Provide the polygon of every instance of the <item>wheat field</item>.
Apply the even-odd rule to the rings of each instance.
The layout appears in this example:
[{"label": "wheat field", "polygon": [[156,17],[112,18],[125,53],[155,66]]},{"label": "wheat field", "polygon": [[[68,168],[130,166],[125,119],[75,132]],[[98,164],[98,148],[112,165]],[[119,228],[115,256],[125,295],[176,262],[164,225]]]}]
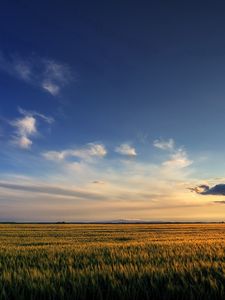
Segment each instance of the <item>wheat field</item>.
[{"label": "wheat field", "polygon": [[161,299],[225,299],[225,224],[145,224],[86,225],[52,224],[1,224],[0,229],[0,299],[14,300],[27,299],[116,299]]}]

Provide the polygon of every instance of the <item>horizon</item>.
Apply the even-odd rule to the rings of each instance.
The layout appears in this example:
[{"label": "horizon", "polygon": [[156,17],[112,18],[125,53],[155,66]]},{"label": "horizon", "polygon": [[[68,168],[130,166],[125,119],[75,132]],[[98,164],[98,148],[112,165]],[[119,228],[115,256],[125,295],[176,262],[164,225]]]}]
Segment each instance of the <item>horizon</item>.
[{"label": "horizon", "polygon": [[106,220],[138,220],[155,222],[223,222],[225,199],[225,140],[223,136],[225,103],[224,99],[225,3],[218,1],[203,3],[191,0],[184,4],[177,0],[172,3],[145,1],[137,3],[130,1],[94,2],[89,0],[64,3],[38,2],[0,3],[0,87],[1,91],[0,120],[0,222],[102,222]]},{"label": "horizon", "polygon": [[68,221],[70,222],[64,221],[50,221],[52,222],[46,221],[0,221],[0,225],[9,224],[19,224],[23,225],[30,224],[41,224],[48,224],[69,225],[90,224],[103,224],[108,225],[106,224],[119,225],[125,225],[134,224],[132,225],[139,224],[153,225],[160,224],[190,224],[224,224],[225,222],[225,221],[221,220],[222,221],[200,221],[202,220],[196,221],[166,221],[168,220],[163,221],[137,220],[130,220],[122,219],[120,220],[105,220],[93,221],[89,220],[79,221]]}]

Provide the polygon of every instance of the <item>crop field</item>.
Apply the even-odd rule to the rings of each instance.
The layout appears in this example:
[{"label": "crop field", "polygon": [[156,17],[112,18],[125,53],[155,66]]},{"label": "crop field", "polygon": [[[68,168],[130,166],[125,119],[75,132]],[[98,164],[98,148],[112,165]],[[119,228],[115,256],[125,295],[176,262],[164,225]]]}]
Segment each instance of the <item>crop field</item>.
[{"label": "crop field", "polygon": [[76,225],[62,224],[56,225],[20,224],[11,224],[7,225],[0,225],[0,299],[91,299],[125,299],[129,300],[136,299],[225,299],[225,224],[170,224],[156,225],[152,224],[90,225]]}]

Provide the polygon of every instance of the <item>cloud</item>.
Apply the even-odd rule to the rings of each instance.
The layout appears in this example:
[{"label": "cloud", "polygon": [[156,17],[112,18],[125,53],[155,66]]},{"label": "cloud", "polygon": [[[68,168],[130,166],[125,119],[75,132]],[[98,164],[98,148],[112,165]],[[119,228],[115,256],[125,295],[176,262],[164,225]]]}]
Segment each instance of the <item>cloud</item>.
[{"label": "cloud", "polygon": [[100,184],[101,185],[106,183],[103,181],[97,180],[92,181],[93,184]]},{"label": "cloud", "polygon": [[190,190],[196,192],[197,194],[206,195],[218,195],[225,196],[225,184],[218,184],[210,188],[208,185],[200,185],[196,187],[192,188],[190,188]]},{"label": "cloud", "polygon": [[14,143],[15,144],[19,146],[19,147],[24,149],[28,149],[30,148],[32,144],[32,140],[30,139],[26,136],[22,136],[18,137],[15,137],[13,141]]},{"label": "cloud", "polygon": [[18,109],[19,113],[25,116],[35,116],[39,117],[45,121],[46,122],[50,124],[52,124],[54,122],[54,118],[50,116],[47,116],[38,112],[34,111],[29,111],[25,110],[20,107],[18,107]]},{"label": "cloud", "polygon": [[32,71],[31,67],[28,62],[17,60],[15,61],[14,62],[14,68],[17,75],[18,76],[22,78],[20,79],[22,79],[29,82],[32,75]]},{"label": "cloud", "polygon": [[42,84],[42,88],[46,90],[55,97],[60,91],[61,87],[62,87],[69,83],[69,82],[72,78],[70,68],[66,65],[60,64],[52,60],[45,60],[47,59],[43,60],[44,68],[44,72]]},{"label": "cloud", "polygon": [[184,168],[189,166],[194,162],[189,159],[187,154],[186,151],[180,148],[178,150],[174,150],[176,151],[172,154],[171,155],[169,159],[163,162],[163,166],[165,167],[174,168]]},{"label": "cloud", "polygon": [[187,154],[183,147],[176,148],[174,140],[171,138],[167,140],[158,139],[153,142],[153,146],[159,149],[163,150],[170,151],[169,158],[165,161],[162,164],[163,167],[167,169],[181,169],[189,166],[194,162],[189,159]]},{"label": "cloud", "polygon": [[75,150],[72,152],[74,156],[81,157],[79,158],[87,159],[94,156],[97,157],[104,157],[107,153],[107,151],[104,145],[103,144],[89,143],[86,147],[79,149]]},{"label": "cloud", "polygon": [[13,139],[13,142],[19,146],[21,148],[27,149],[31,147],[32,143],[31,139],[29,138],[32,136],[37,132],[36,125],[36,119],[32,116],[25,116],[21,118],[19,118],[11,122],[11,125],[16,128],[16,133]]},{"label": "cloud", "polygon": [[209,186],[204,184],[202,185],[201,185],[191,188],[189,188],[190,191],[195,192],[199,194],[201,194],[208,190],[209,188]]},{"label": "cloud", "polygon": [[36,193],[45,194],[50,194],[60,196],[68,197],[72,197],[86,199],[90,199],[101,200],[102,196],[99,194],[89,192],[85,192],[80,190],[64,188],[56,187],[57,186],[38,184],[40,185],[34,184],[16,184],[8,182],[1,182],[0,180],[0,188],[2,188],[12,190],[16,190],[20,191]]},{"label": "cloud", "polygon": [[61,151],[49,151],[45,152],[42,154],[46,159],[54,161],[60,161],[64,160],[68,158],[76,157],[85,160],[89,160],[94,157],[99,158],[103,157],[107,154],[107,150],[103,144],[92,143],[88,143],[86,147],[84,147],[76,149],[68,149]]},{"label": "cloud", "polygon": [[133,146],[132,148],[129,144],[124,144],[126,143],[122,144],[119,146],[115,148],[115,152],[116,152],[122,155],[132,156],[136,156],[137,155],[136,150]]},{"label": "cloud", "polygon": [[32,65],[29,59],[24,60],[19,57],[14,55],[14,56],[7,57],[3,55],[3,54],[0,50],[0,69],[5,72],[12,76],[23,80],[27,82],[28,82],[31,80],[32,74]]},{"label": "cloud", "polygon": [[69,150],[65,150],[63,151],[47,151],[43,153],[42,154],[42,155],[45,159],[55,161],[59,161],[63,160],[68,156],[68,152],[67,151]]},{"label": "cloud", "polygon": [[[106,156],[105,146],[99,143],[92,143],[82,147],[44,153],[51,159],[57,162],[49,164],[42,156],[35,157],[35,166],[36,178],[31,176],[29,180],[21,178],[16,178],[10,173],[7,178],[4,173],[0,179],[0,202],[8,204],[15,208],[15,212],[10,208],[6,208],[4,213],[1,209],[0,216],[13,215],[20,216],[16,208],[21,209],[21,216],[35,218],[40,217],[49,220],[64,216],[65,220],[71,220],[75,221],[82,217],[85,219],[94,218],[98,220],[106,218],[122,218],[161,219],[168,220],[169,217],[174,220],[181,218],[195,219],[195,214],[205,213],[196,209],[196,205],[207,206],[204,202],[196,203],[196,195],[187,191],[187,187],[192,185],[185,169],[169,169],[169,173],[161,162],[157,164],[150,160],[114,158],[97,159]],[[23,165],[30,165],[32,161],[26,154],[26,161]],[[218,210],[219,205],[210,205]]]},{"label": "cloud", "polygon": [[[32,177],[24,178],[9,174],[7,178],[4,174],[0,181],[0,196],[1,208],[5,202],[10,207],[5,209],[4,214],[2,208],[0,213],[0,217],[10,215],[18,218],[22,216],[27,220],[28,216],[33,220],[38,217],[42,220],[56,219],[60,216],[67,220],[76,221],[80,218],[89,219],[95,218],[96,220],[120,218],[162,219],[182,217],[181,210],[185,211],[184,215],[187,214],[187,207],[192,206],[196,207],[196,201],[192,201],[189,194],[182,184],[185,178],[179,177],[179,183],[176,179],[163,177],[158,170],[161,166],[153,166],[147,162],[139,162],[136,160],[129,160],[129,164],[124,164],[120,160],[116,166],[111,160],[99,160],[97,164],[88,164],[84,161],[85,167],[85,172],[78,170],[66,170],[63,164],[56,164],[56,168],[51,168],[48,174],[45,174],[46,161],[40,159],[40,161],[37,166],[43,173],[39,178]],[[106,183],[102,185],[102,180]]]},{"label": "cloud", "polygon": [[174,140],[171,138],[167,140],[157,139],[153,142],[153,146],[162,150],[173,150],[175,145]]},{"label": "cloud", "polygon": [[38,133],[37,126],[37,120],[36,118],[38,117],[42,119],[46,122],[50,124],[53,122],[53,118],[45,116],[45,115],[37,113],[38,112],[32,112],[26,111],[21,108],[18,109],[21,115],[23,116],[20,118],[18,118],[10,122],[11,126],[12,126],[16,129],[15,130],[12,141],[13,143],[23,149],[29,149],[32,145],[32,140],[30,139]]},{"label": "cloud", "polygon": [[6,56],[0,51],[0,69],[8,74],[34,86],[37,86],[43,90],[49,93],[53,96],[57,96],[60,92],[62,88],[71,82],[73,77],[70,69],[68,65],[57,62],[55,60],[42,58],[33,55],[27,58],[23,58],[17,55]]},{"label": "cloud", "polygon": [[57,96],[55,95],[59,94],[60,89],[59,86],[50,81],[45,81],[47,80],[43,81],[42,86],[43,90],[44,89],[54,96]]}]

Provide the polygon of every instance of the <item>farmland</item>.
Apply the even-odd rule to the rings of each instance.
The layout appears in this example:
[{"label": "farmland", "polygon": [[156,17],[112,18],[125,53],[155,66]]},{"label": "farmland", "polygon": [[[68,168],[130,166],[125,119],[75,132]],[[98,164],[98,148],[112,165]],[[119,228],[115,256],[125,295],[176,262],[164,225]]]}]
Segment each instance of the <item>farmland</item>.
[{"label": "farmland", "polygon": [[120,224],[112,225],[108,224],[89,225],[51,224],[1,224],[0,229],[0,299],[102,299],[144,299],[225,299],[225,224]]}]

